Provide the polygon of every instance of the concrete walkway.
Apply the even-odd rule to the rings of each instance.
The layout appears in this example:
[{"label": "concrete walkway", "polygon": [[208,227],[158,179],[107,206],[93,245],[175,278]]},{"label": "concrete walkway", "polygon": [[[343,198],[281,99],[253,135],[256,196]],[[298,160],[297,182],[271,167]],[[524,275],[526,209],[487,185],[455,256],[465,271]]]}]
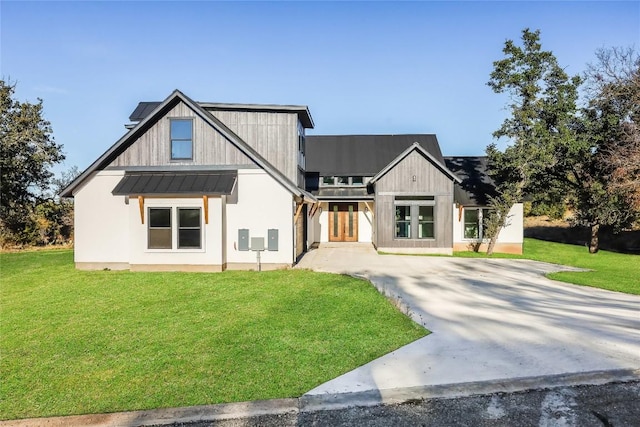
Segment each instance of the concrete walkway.
[{"label": "concrete walkway", "polygon": [[297,267],[329,272],[348,274],[367,278],[383,293],[398,302],[414,320],[430,330],[432,334],[313,389],[302,398],[321,403],[342,399],[345,393],[361,393],[368,400],[376,396],[380,402],[394,401],[393,397],[413,389],[418,397],[421,390],[430,390],[443,385],[491,383],[576,373],[612,371],[612,375],[640,369],[640,297],[552,281],[545,278],[543,274],[564,268],[556,265],[524,260],[476,259],[386,255],[378,255],[370,245],[323,246],[306,254]]}]

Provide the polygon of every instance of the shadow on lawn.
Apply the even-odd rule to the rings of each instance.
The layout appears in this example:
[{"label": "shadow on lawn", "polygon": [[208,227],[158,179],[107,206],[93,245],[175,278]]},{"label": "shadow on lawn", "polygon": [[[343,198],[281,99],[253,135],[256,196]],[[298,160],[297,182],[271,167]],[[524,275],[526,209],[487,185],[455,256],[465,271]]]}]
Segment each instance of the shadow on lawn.
[{"label": "shadow on lawn", "polygon": [[[574,227],[546,225],[540,226],[529,226],[524,228],[524,236],[541,240],[584,246],[588,245],[590,237],[590,230],[586,227]],[[606,228],[602,228],[600,232],[600,249],[621,253],[634,254],[640,254],[640,230],[630,231],[623,231],[615,234],[611,229]]]}]

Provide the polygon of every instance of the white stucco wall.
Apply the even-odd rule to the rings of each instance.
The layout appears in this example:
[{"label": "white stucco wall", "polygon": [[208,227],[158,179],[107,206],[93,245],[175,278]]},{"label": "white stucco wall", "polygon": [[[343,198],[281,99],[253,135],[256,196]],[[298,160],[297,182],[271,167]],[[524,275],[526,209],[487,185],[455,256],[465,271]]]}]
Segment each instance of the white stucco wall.
[{"label": "white stucco wall", "polygon": [[[141,220],[138,200],[133,198],[130,201],[128,214],[130,241],[130,265],[193,265],[222,266],[223,262],[222,241],[222,203],[220,197],[209,197],[208,224],[205,224],[204,202],[202,197],[188,198],[154,198],[146,197],[144,201],[145,220],[143,225]],[[172,217],[173,249],[148,249],[148,210],[152,207],[163,207],[172,209]],[[177,249],[177,207],[186,208],[201,208],[201,225],[202,229],[200,249]]]},{"label": "white stucco wall", "polygon": [[293,264],[295,260],[293,248],[293,221],[295,205],[291,193],[261,169],[242,169],[238,171],[237,192],[237,203],[226,202],[226,230],[227,234],[226,255],[228,264],[256,264],[256,253],[252,251],[237,251],[238,229],[249,229],[249,237],[264,237],[267,247],[267,229],[277,229],[279,233],[278,251],[261,251],[261,263],[266,264]]},{"label": "white stucco wall", "polygon": [[[359,202],[358,207],[358,242],[372,242],[373,218],[373,212],[369,210],[363,202]],[[368,202],[369,206],[374,209],[374,202]],[[366,208],[367,212],[364,212]]]},{"label": "white stucco wall", "polygon": [[[523,244],[523,203],[518,203],[512,207],[508,215],[508,220],[506,225],[500,232],[497,243],[511,244]],[[460,217],[458,208],[454,205],[453,208],[453,239],[454,243],[469,243],[473,241],[473,239],[463,239],[464,213]]]},{"label": "white stucco wall", "polygon": [[113,196],[111,192],[124,175],[124,171],[100,171],[74,193],[74,257],[76,263],[129,263],[129,206],[125,204],[125,196]]}]

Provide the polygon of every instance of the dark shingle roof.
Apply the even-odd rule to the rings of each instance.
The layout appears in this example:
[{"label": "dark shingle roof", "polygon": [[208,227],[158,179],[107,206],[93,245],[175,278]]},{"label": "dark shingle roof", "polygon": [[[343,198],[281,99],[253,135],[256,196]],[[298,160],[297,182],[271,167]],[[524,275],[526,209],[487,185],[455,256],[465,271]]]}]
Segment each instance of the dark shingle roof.
[{"label": "dark shingle roof", "polygon": [[316,172],[323,176],[337,175],[362,176],[373,176],[381,170],[415,142],[416,142],[438,161],[444,163],[441,151],[436,136],[432,134],[410,134],[406,135],[348,135],[306,136],[306,170],[310,172]]},{"label": "dark shingle roof", "polygon": [[444,157],[447,168],[459,177],[463,181],[460,183],[456,183],[454,187],[454,201],[464,206],[487,206],[489,202],[489,196],[496,196],[496,191],[494,182],[489,176],[487,172],[487,157],[483,156],[461,156],[457,157]]},{"label": "dark shingle roof", "polygon": [[125,176],[112,191],[112,195],[135,195],[158,194],[223,195],[231,194],[237,178],[237,171],[230,171],[199,172],[126,172]]}]

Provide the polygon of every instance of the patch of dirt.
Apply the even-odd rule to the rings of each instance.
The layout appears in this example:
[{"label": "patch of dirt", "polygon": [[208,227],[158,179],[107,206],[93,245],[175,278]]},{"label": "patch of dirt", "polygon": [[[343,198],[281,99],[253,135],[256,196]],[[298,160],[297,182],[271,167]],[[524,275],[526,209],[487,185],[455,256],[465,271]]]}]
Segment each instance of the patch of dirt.
[{"label": "patch of dirt", "polygon": [[[581,227],[571,226],[567,220],[552,220],[545,216],[540,216],[536,217],[526,217],[524,220],[524,236],[549,241],[578,245],[583,246],[587,246],[590,238],[590,231],[588,227]],[[630,230],[614,233],[610,228],[602,227],[599,234],[600,248],[604,250],[633,254],[640,254],[640,230]]]}]

